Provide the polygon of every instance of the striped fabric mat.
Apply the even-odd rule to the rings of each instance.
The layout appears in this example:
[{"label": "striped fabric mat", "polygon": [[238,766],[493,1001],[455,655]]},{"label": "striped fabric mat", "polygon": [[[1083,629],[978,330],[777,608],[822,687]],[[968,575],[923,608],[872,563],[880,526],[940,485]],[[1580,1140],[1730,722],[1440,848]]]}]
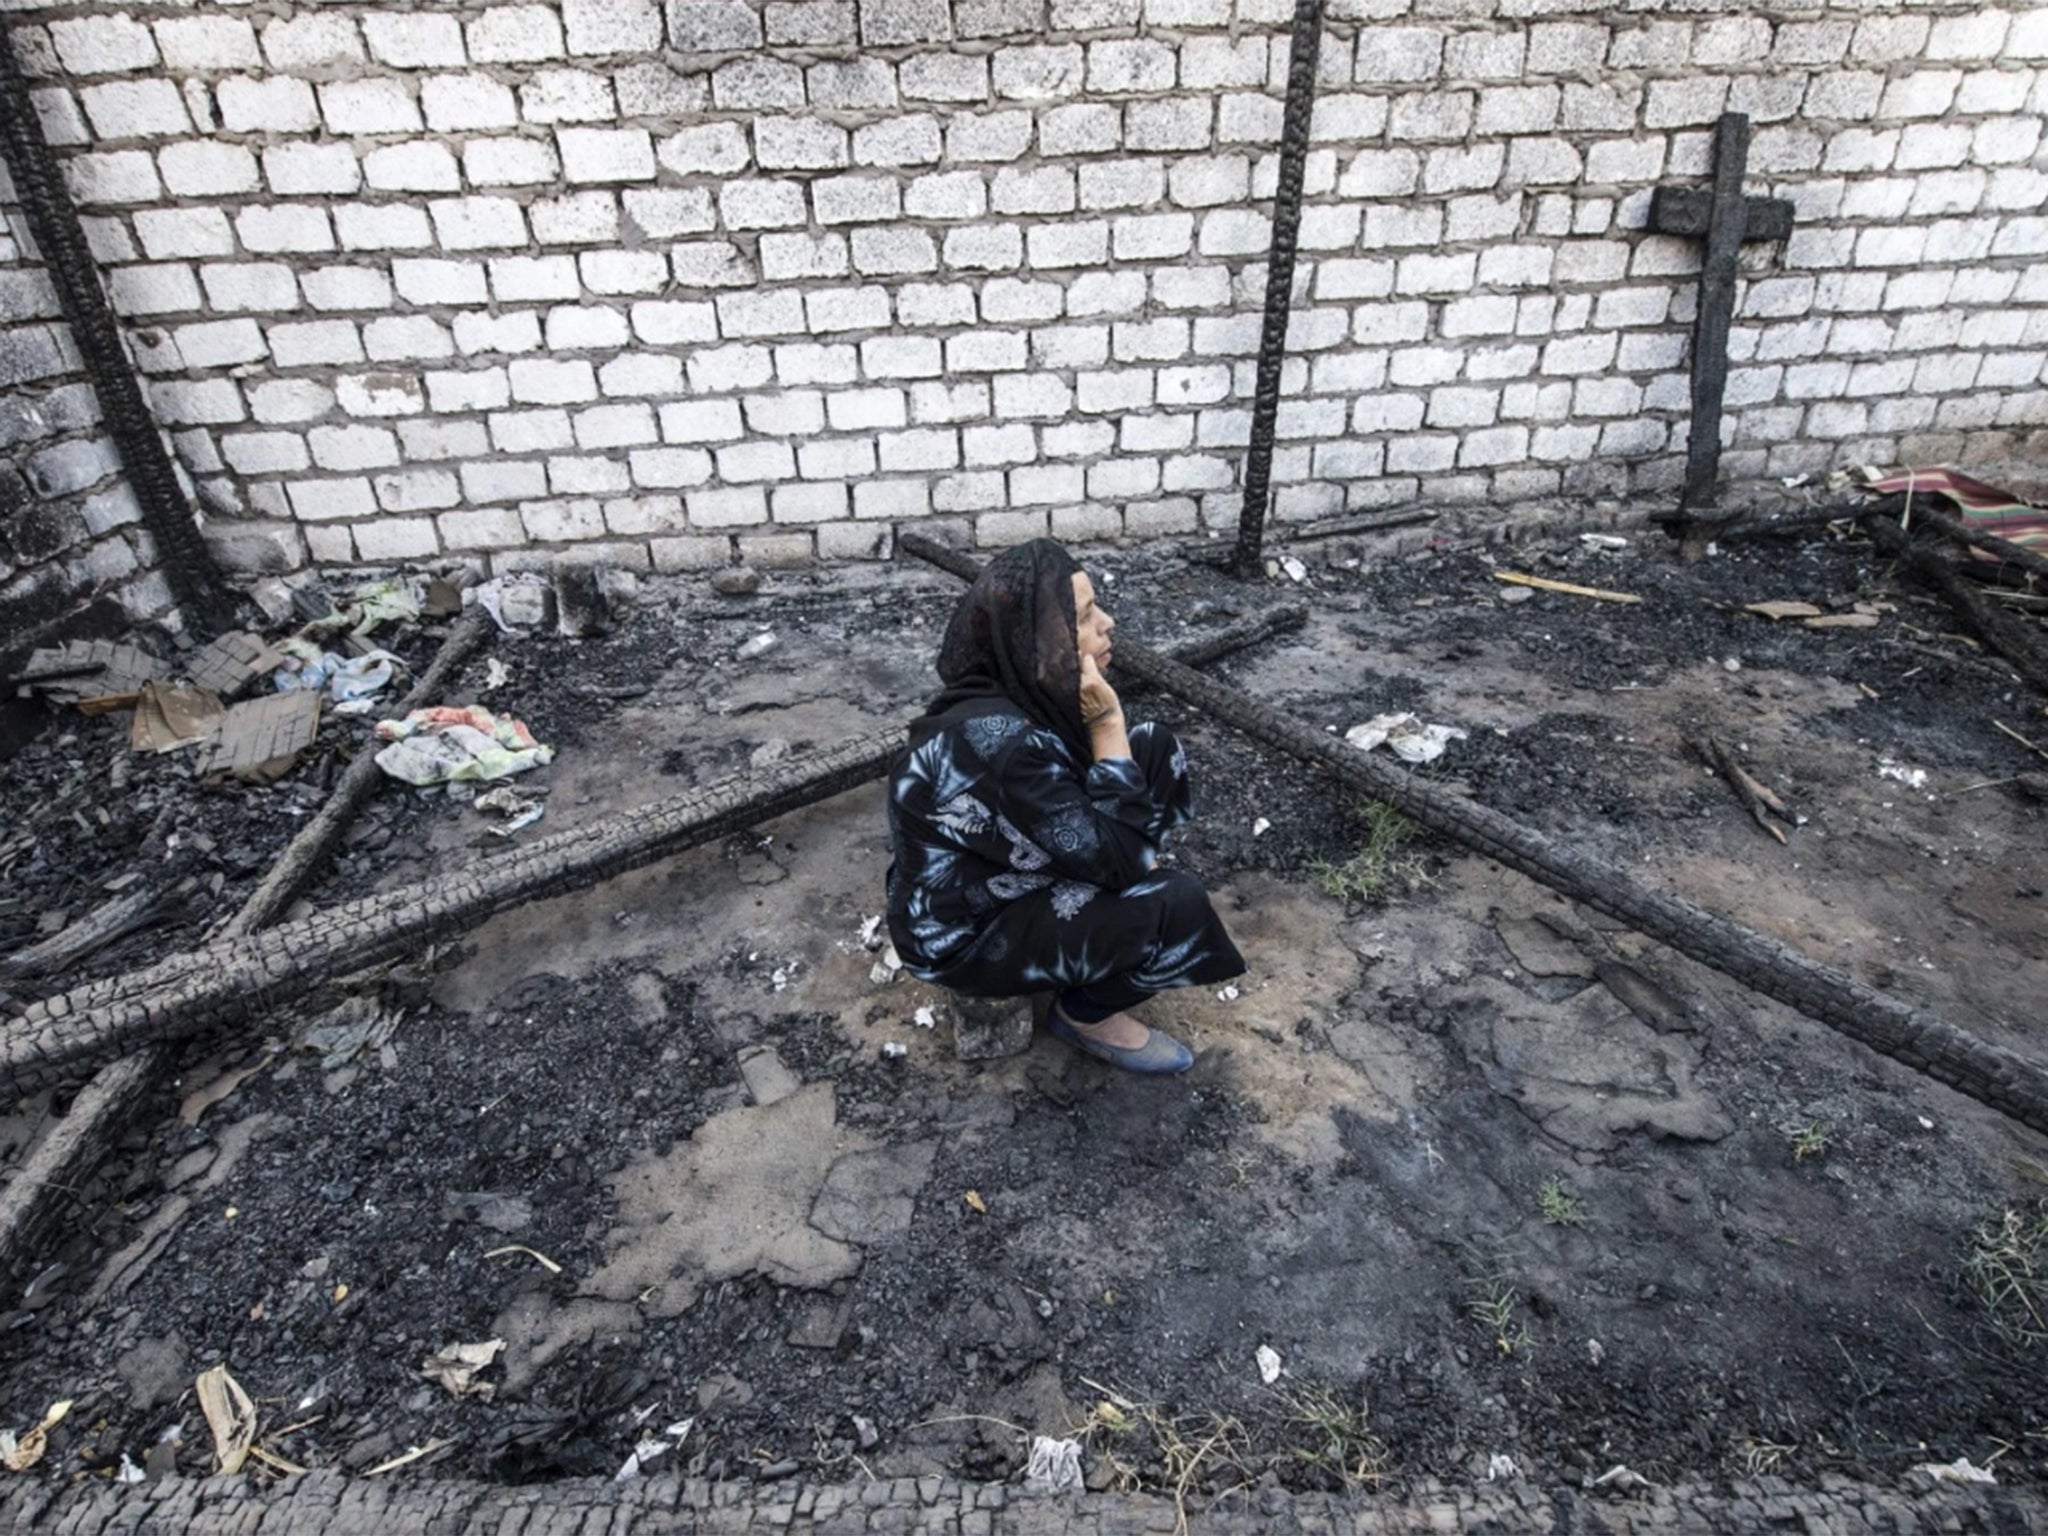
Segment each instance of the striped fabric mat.
[{"label": "striped fabric mat", "polygon": [[[1877,494],[1938,495],[1954,505],[1962,519],[1974,528],[2048,555],[2048,509],[2022,501],[2011,493],[1949,468],[1911,468],[1889,472],[1867,469],[1855,472],[1859,488]],[[1997,559],[1978,551],[1983,558]]]}]

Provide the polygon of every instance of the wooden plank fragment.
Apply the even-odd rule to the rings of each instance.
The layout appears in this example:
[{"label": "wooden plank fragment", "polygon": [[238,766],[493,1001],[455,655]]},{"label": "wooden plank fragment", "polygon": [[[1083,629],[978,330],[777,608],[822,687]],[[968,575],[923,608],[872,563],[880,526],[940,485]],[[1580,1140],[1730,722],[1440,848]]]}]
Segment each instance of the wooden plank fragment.
[{"label": "wooden plank fragment", "polygon": [[1496,570],[1492,573],[1497,580],[1552,592],[1626,604],[1639,604],[1644,600],[1637,595],[1561,582],[1522,573]]}]

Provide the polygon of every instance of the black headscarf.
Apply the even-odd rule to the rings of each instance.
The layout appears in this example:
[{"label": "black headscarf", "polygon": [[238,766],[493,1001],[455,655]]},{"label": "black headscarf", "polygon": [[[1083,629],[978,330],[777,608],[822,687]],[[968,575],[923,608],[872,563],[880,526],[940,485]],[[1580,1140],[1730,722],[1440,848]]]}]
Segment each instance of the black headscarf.
[{"label": "black headscarf", "polygon": [[1084,765],[1091,760],[1089,737],[1080,710],[1080,677],[1073,578],[1080,568],[1063,547],[1051,539],[1039,539],[1002,551],[986,565],[953,612],[940,646],[937,669],[944,686],[910,728],[910,744],[918,747],[942,726],[939,718],[967,701],[1006,698],[1038,725],[1057,734]]}]

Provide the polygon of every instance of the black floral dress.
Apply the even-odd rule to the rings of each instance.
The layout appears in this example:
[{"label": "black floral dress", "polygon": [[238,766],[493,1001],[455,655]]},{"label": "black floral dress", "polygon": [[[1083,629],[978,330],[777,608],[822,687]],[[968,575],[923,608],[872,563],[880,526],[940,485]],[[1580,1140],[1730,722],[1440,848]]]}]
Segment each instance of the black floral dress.
[{"label": "black floral dress", "polygon": [[1192,808],[1186,753],[1169,729],[1151,722],[1130,730],[1132,757],[1082,763],[1067,742],[1004,698],[966,698],[929,721],[921,743],[905,753],[892,772],[889,805],[893,860],[888,876],[887,909],[890,934],[908,971],[970,996],[1001,997],[1059,990],[1096,1016],[1172,987],[1221,982],[1246,970],[1199,880],[1157,867],[1165,834],[1190,819]]}]

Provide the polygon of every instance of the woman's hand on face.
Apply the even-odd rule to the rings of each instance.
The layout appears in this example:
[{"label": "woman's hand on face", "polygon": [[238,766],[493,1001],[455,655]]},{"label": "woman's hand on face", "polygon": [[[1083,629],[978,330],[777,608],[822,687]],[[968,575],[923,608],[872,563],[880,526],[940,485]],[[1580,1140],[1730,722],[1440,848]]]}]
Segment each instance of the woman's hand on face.
[{"label": "woman's hand on face", "polygon": [[1112,720],[1121,720],[1121,706],[1119,697],[1104,677],[1093,657],[1085,654],[1080,657],[1080,704],[1082,721],[1092,730]]}]

